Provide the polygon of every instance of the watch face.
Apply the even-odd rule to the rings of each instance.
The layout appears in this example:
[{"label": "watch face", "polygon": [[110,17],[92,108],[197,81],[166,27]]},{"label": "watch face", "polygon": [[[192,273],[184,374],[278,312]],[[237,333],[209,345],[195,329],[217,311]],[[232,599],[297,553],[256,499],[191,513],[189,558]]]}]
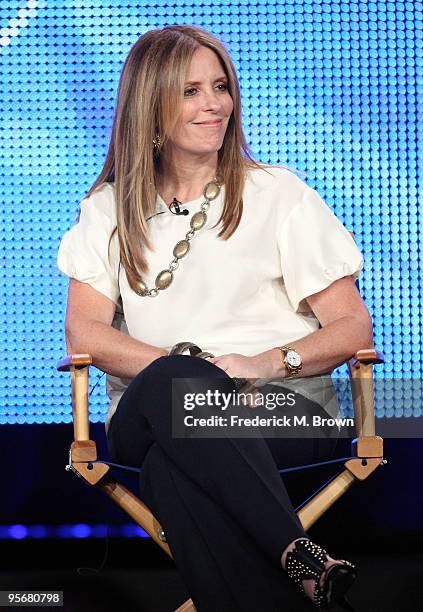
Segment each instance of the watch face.
[{"label": "watch face", "polygon": [[287,352],[286,357],[287,362],[290,366],[297,367],[301,365],[302,364],[302,360],[300,356],[296,351],[292,350],[291,350]]}]

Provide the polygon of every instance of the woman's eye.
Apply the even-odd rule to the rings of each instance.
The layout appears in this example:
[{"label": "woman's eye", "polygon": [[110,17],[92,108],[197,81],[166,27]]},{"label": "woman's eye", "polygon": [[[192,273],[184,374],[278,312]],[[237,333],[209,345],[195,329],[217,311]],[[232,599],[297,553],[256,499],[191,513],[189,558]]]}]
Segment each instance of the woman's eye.
[{"label": "woman's eye", "polygon": [[[194,95],[191,93],[197,91],[197,89],[195,88],[191,88],[184,91],[184,93],[185,96],[190,96]],[[224,88],[219,90],[221,91],[225,91],[228,89],[226,84],[220,83],[222,84],[217,85],[218,88]]]}]

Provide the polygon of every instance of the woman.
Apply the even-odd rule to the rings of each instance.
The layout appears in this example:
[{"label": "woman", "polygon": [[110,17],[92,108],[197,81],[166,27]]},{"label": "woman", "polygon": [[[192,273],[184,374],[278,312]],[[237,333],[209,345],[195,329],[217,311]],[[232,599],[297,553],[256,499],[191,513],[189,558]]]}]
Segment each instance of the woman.
[{"label": "woman", "polygon": [[[92,354],[94,365],[108,373],[111,402],[106,423],[110,453],[114,460],[143,467],[140,486],[142,497],[162,523],[176,563],[198,610],[273,610],[284,601],[280,569],[285,569],[307,597],[325,609],[340,601],[356,575],[348,561],[334,559],[310,540],[298,521],[276,466],[330,456],[336,439],[325,440],[319,447],[314,441],[270,438],[173,438],[170,424],[172,378],[214,380],[215,388],[227,389],[234,377],[288,383],[297,377],[303,410],[323,410],[310,396],[308,381],[316,382],[363,347],[372,346],[372,322],[354,284],[363,260],[352,239],[317,193],[288,169],[263,165],[252,160],[242,131],[239,83],[231,60],[221,42],[198,27],[170,26],[145,33],[132,47],[122,70],[111,140],[103,170],[81,205],[79,222],[63,237],[58,256],[58,267],[70,277],[66,326],[68,351]],[[173,345],[188,339],[214,355],[209,360],[186,355],[168,355]],[[115,317],[121,299],[125,322]]]}]

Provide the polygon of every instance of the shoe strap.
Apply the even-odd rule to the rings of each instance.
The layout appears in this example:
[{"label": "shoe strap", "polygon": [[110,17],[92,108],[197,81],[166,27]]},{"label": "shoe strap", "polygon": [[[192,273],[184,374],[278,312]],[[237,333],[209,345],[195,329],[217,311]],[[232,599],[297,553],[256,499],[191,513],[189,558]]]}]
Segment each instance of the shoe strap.
[{"label": "shoe strap", "polygon": [[[320,578],[316,583],[313,595],[313,600],[318,607],[322,607],[322,604],[325,599],[325,581],[322,587],[320,585]],[[350,612],[355,612],[351,605],[345,597],[339,601],[339,605]],[[332,569],[340,565],[346,566],[350,566],[352,568],[356,567],[350,562],[346,560],[340,560],[340,562],[335,565],[331,566],[328,570],[323,570],[325,571],[321,573],[327,572],[329,573]]]},{"label": "shoe strap", "polygon": [[302,581],[306,579],[315,579],[316,585],[314,595],[315,602],[321,599],[321,590],[319,587],[319,580],[322,573],[325,569],[325,563],[328,558],[326,551],[319,546],[307,539],[301,539],[295,543],[295,548],[287,554],[286,561],[286,570],[291,579],[299,586],[303,594],[305,594],[304,586]]}]

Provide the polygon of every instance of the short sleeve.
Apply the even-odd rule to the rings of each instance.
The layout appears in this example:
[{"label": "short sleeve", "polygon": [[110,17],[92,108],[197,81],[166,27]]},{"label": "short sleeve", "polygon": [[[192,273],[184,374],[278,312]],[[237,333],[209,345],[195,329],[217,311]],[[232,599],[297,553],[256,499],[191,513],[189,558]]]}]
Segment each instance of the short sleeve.
[{"label": "short sleeve", "polygon": [[99,190],[94,192],[91,196],[82,200],[80,204],[80,214],[78,223],[65,233],[60,244],[57,257],[58,268],[66,275],[77,280],[88,284],[117,304],[120,293],[117,278],[118,270],[117,247],[117,237],[115,233],[110,246],[110,262],[108,249],[110,236],[116,224],[113,212],[114,204],[114,195],[112,187],[105,183]]},{"label": "short sleeve", "polygon": [[288,297],[294,309],[298,309],[301,300],[328,287],[333,282],[346,276],[352,275],[357,279],[365,261],[353,238],[316,191],[307,185],[301,200],[291,210],[285,220],[281,222],[278,234],[278,239],[283,279]]}]

